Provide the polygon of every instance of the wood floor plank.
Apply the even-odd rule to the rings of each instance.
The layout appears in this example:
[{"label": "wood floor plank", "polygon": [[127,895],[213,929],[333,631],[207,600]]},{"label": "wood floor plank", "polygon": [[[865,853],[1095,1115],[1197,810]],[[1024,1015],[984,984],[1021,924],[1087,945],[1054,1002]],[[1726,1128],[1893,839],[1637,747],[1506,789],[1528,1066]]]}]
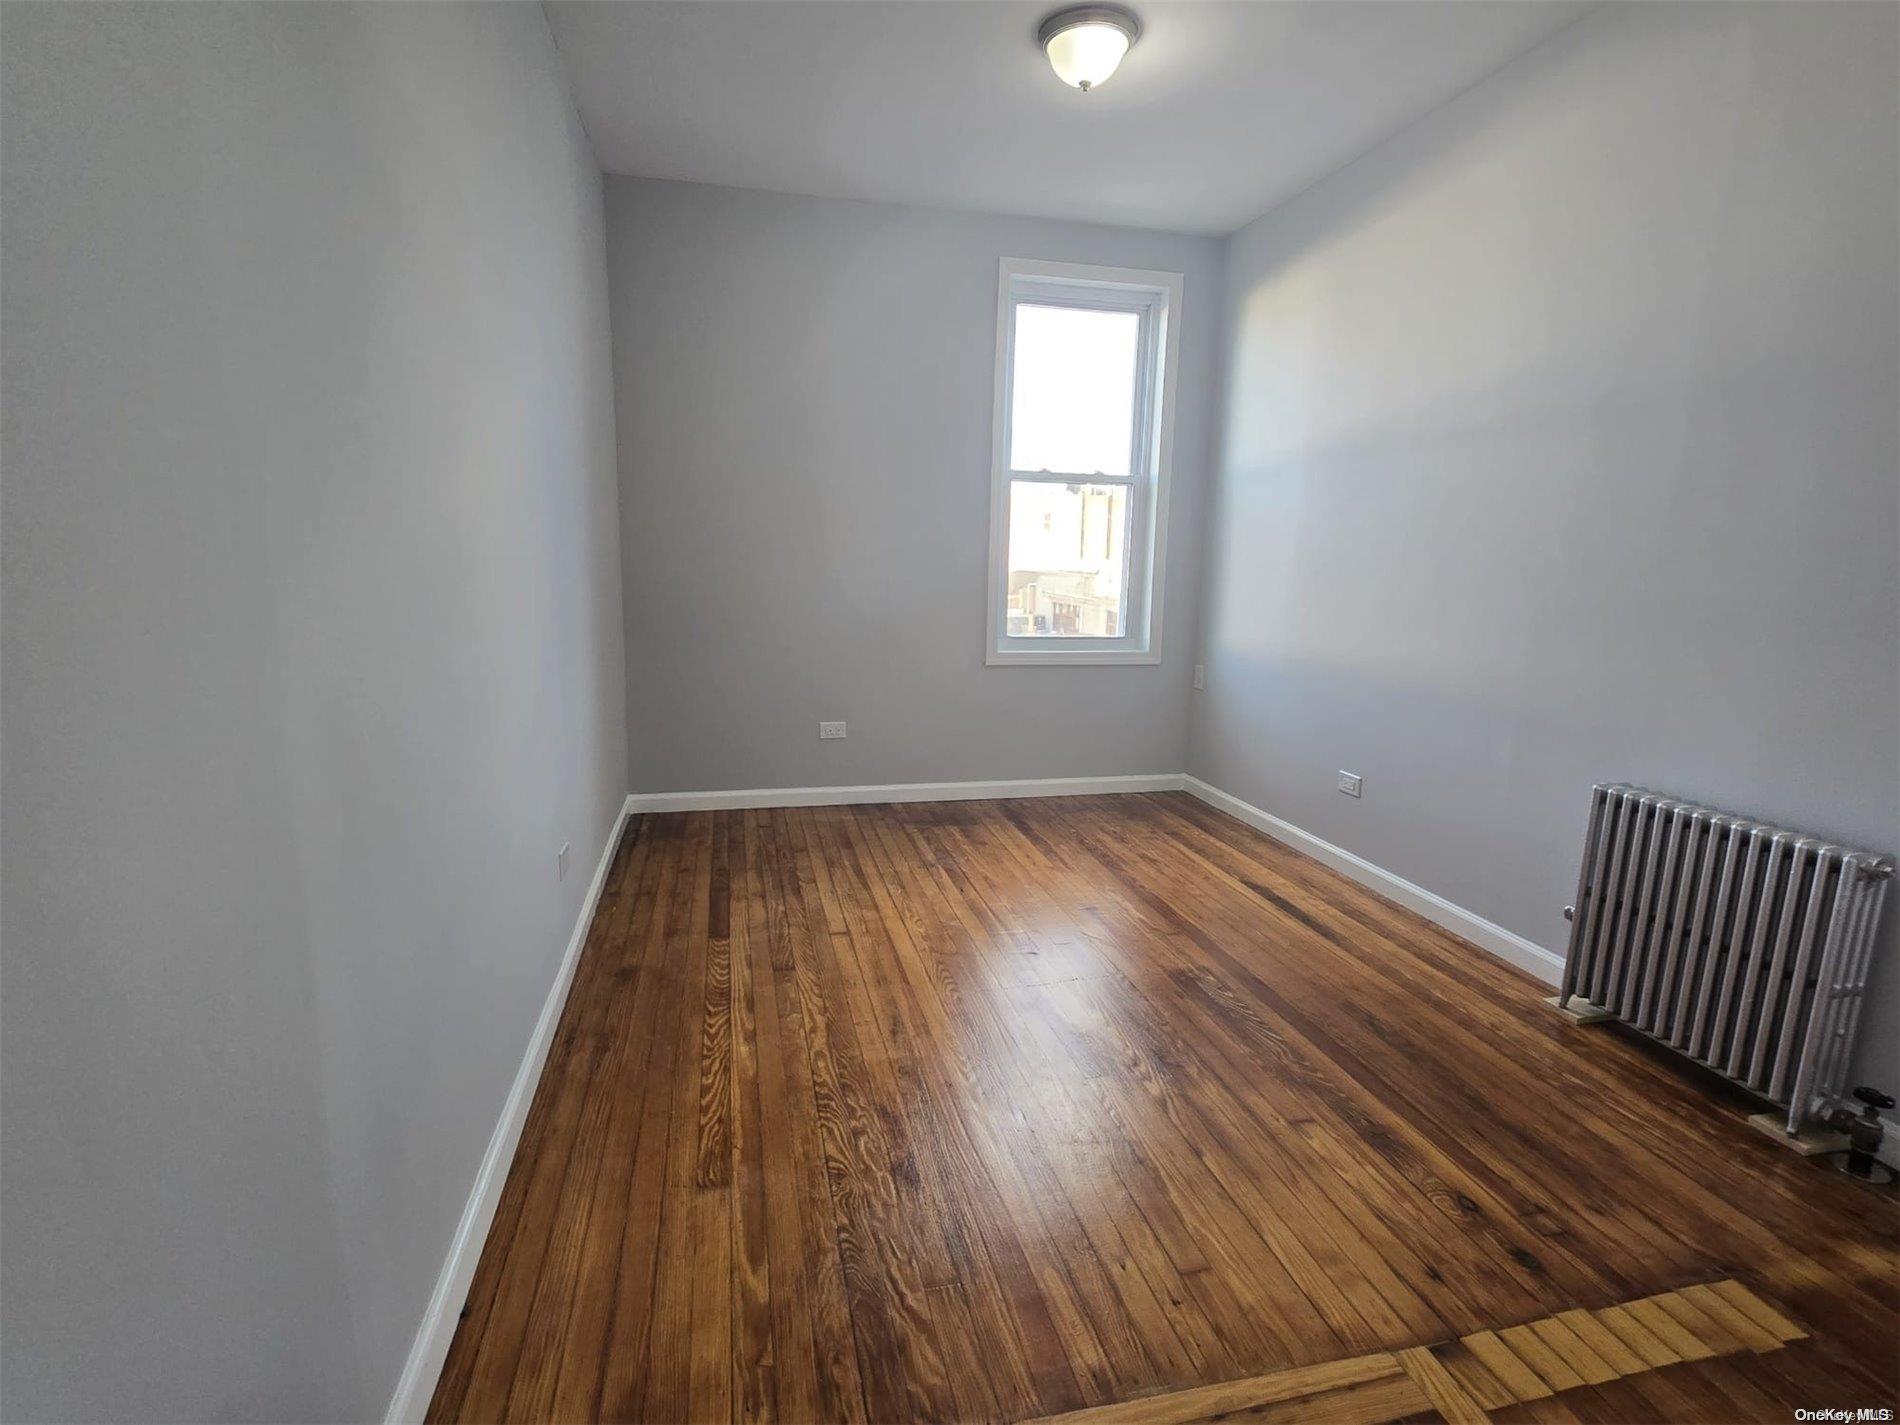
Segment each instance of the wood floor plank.
[{"label": "wood floor plank", "polygon": [[1494,1331],[1483,1331],[1464,1336],[1463,1343],[1486,1368],[1520,1401],[1534,1400],[1553,1393],[1551,1386]]},{"label": "wood floor plank", "polygon": [[694,1182],[698,1162],[702,1027],[708,947],[704,933],[713,813],[685,813],[685,839],[667,913],[666,955],[678,971],[677,991],[667,1008],[678,1036],[677,1069],[667,1088],[672,1097],[665,1154],[664,1191],[660,1213],[643,1400],[633,1409],[649,1420],[693,1420],[695,1290],[706,1274],[694,1256],[704,1240],[700,1229],[700,1192]]},{"label": "wood floor plank", "polygon": [[1591,1383],[1580,1373],[1529,1324],[1505,1328],[1497,1333],[1500,1340],[1554,1390],[1559,1392],[1584,1386]]},{"label": "wood floor plank", "polygon": [[1517,1400],[1519,1396],[1504,1384],[1479,1358],[1464,1341],[1452,1341],[1430,1348],[1432,1353],[1480,1408],[1488,1411]]},{"label": "wood floor plank", "polygon": [[736,1305],[732,1287],[734,1206],[731,1173],[732,1056],[730,1043],[732,1004],[728,851],[730,816],[716,818],[710,830],[707,856],[695,883],[693,933],[705,942],[704,977],[700,1006],[698,1082],[692,1212],[692,1261],[696,1272],[688,1354],[688,1421],[732,1419],[736,1363],[732,1337]]},{"label": "wood floor plank", "polygon": [[1778,1151],[1660,1057],[1549,1015],[1540,986],[1441,930],[1183,794],[681,813],[630,818],[615,852],[429,1418],[689,1421],[1196,1420],[1754,1419],[1846,1395],[1886,1404],[1900,1391],[1900,1221],[1888,1197]]},{"label": "wood floor plank", "polygon": [[749,812],[727,820],[731,1100],[730,1153],[733,1326],[734,1419],[749,1424],[775,1418],[777,1352],[773,1349],[772,1293],[765,1180],[768,1167],[764,1156],[759,1055],[763,1035],[759,1026],[754,959],[765,951],[765,921],[751,893],[750,859],[757,842],[749,838],[753,817]]},{"label": "wood floor plank", "polygon": [[1784,1339],[1781,1335],[1760,1325],[1752,1315],[1741,1310],[1706,1283],[1684,1288],[1681,1294],[1710,1318],[1719,1322],[1731,1335],[1740,1340],[1751,1350],[1758,1352],[1779,1349]]},{"label": "wood floor plank", "polygon": [[1557,1314],[1555,1320],[1582,1342],[1614,1375],[1627,1375],[1650,1369],[1650,1364],[1602,1322],[1595,1313],[1574,1308]]},{"label": "wood floor plank", "polygon": [[1587,1384],[1598,1384],[1618,1378],[1621,1373],[1600,1355],[1558,1315],[1535,1322],[1530,1329]]},{"label": "wood floor plank", "polygon": [[1733,1331],[1720,1319],[1711,1315],[1693,1298],[1682,1291],[1673,1291],[1651,1298],[1654,1305],[1707,1347],[1712,1355],[1724,1355],[1746,1349],[1748,1345],[1747,1339]]},{"label": "wood floor plank", "polygon": [[640,1414],[651,1353],[660,1233],[656,1230],[663,1213],[668,1188],[667,1169],[681,1028],[676,1006],[684,992],[683,970],[669,953],[668,924],[681,871],[677,836],[683,832],[683,819],[675,822],[674,855],[668,857],[656,890],[646,960],[655,972],[646,989],[651,1002],[653,1042],[646,1077],[631,1089],[640,1095],[640,1125],[617,1261],[613,1269],[610,1325],[599,1369],[598,1418],[626,1419]]},{"label": "wood floor plank", "polygon": [[1804,1338],[1806,1333],[1741,1283],[1730,1279],[1713,1284],[1712,1289],[1731,1305],[1755,1322],[1759,1327],[1783,1342]]},{"label": "wood floor plank", "polygon": [[1615,1337],[1650,1370],[1680,1362],[1684,1358],[1646,1326],[1622,1304],[1616,1304],[1592,1313],[1598,1324]]},{"label": "wood floor plank", "polygon": [[1642,1326],[1663,1342],[1685,1362],[1706,1359],[1718,1353],[1716,1349],[1702,1340],[1694,1331],[1684,1326],[1678,1316],[1665,1309],[1658,1297],[1626,1303],[1623,1309]]},{"label": "wood floor plank", "polygon": [[856,1424],[866,1418],[856,1331],[851,1312],[825,1157],[816,1115],[806,1107],[816,1103],[810,1042],[802,1005],[801,975],[810,973],[812,928],[792,851],[791,827],[785,812],[775,811],[757,817],[758,859],[750,873],[753,890],[765,900],[771,991],[759,998],[762,1138],[770,1166],[766,1185],[772,1221],[773,1298],[776,1410],[779,1420],[828,1420]]},{"label": "wood floor plank", "polygon": [[1384,1425],[1431,1408],[1422,1388],[1408,1375],[1401,1375],[1270,1403],[1223,1415],[1221,1420],[1248,1420],[1273,1425]]},{"label": "wood floor plank", "polygon": [[1150,1397],[1139,1398],[1041,1419],[1031,1425],[1136,1425],[1175,1425],[1254,1409],[1281,1401],[1309,1399],[1370,1383],[1398,1379],[1402,1369],[1396,1356],[1389,1353],[1375,1353]]},{"label": "wood floor plank", "polygon": [[1445,1425],[1485,1425],[1489,1418],[1484,1407],[1467,1389],[1428,1349],[1417,1347],[1396,1352],[1399,1363],[1430,1404],[1443,1418]]}]

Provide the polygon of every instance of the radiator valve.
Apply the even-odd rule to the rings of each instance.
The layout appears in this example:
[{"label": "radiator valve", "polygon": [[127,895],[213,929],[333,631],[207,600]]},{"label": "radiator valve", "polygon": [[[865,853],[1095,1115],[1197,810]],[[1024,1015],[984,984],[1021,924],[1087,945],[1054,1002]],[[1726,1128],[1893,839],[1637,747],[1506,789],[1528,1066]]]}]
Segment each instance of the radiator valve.
[{"label": "radiator valve", "polygon": [[1885,1129],[1880,1112],[1894,1108],[1895,1098],[1870,1086],[1858,1086],[1853,1091],[1853,1097],[1863,1105],[1858,1115],[1847,1107],[1835,1107],[1824,1119],[1828,1127],[1847,1136],[1850,1144],[1843,1154],[1830,1154],[1829,1157],[1842,1157],[1841,1171],[1867,1181],[1892,1182],[1895,1177],[1893,1171],[1877,1160]]}]

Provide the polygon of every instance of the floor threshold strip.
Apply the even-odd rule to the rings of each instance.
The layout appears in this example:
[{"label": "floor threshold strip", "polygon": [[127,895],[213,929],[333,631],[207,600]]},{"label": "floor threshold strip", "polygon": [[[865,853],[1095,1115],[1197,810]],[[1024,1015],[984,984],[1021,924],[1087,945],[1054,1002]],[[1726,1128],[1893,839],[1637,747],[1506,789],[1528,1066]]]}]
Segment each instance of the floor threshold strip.
[{"label": "floor threshold strip", "polygon": [[1327,1425],[1380,1425],[1433,1411],[1451,1425],[1477,1425],[1493,1410],[1678,1364],[1740,1353],[1773,1351],[1808,1334],[1741,1283],[1731,1279],[1689,1287],[1594,1310],[1575,1309],[1519,1325],[1477,1332],[1434,1346],[1375,1353],[1078,1410],[1032,1423],[1036,1425],[1183,1425],[1223,1418],[1267,1422],[1323,1422]]}]

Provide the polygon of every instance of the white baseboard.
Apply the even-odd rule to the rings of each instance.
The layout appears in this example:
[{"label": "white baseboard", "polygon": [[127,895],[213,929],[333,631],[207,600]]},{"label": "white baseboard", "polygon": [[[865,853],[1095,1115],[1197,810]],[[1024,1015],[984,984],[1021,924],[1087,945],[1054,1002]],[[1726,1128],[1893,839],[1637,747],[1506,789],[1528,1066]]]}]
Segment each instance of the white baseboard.
[{"label": "white baseboard", "polygon": [[453,1338],[454,1332],[497,1206],[533,1096],[552,1042],[627,813],[624,806],[609,834],[567,946],[477,1174],[445,1262],[385,1417],[389,1425],[423,1421]]},{"label": "white baseboard", "polygon": [[1548,983],[1560,983],[1564,958],[1438,895],[1191,775],[1182,778],[1184,790],[1239,820],[1300,851]]},{"label": "white baseboard", "polygon": [[993,781],[943,782],[633,794],[627,800],[628,813],[639,813],[982,799],[1028,798],[1180,790],[1185,783],[1181,773],[1080,778],[1054,778]]}]

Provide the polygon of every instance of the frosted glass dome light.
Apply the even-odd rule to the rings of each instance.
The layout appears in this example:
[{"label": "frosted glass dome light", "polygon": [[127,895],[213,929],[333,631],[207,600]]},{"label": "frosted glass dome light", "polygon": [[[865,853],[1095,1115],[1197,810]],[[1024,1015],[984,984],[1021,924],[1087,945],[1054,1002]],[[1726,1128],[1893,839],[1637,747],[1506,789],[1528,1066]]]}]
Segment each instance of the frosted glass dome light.
[{"label": "frosted glass dome light", "polygon": [[1046,18],[1039,29],[1039,39],[1054,71],[1063,82],[1086,92],[1110,78],[1140,33],[1140,22],[1132,12],[1113,5],[1082,5],[1058,11]]}]

